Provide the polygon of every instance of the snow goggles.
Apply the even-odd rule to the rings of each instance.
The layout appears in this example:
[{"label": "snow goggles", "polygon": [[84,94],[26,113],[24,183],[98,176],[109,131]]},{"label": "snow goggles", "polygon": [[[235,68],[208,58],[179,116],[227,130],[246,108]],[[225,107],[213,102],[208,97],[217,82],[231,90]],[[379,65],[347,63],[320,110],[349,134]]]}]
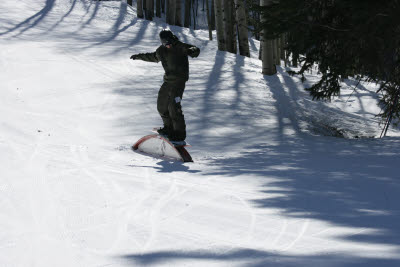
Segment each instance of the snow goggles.
[{"label": "snow goggles", "polygon": [[166,46],[171,45],[171,41],[168,39],[166,39],[162,38],[161,41],[162,45],[166,47]]}]

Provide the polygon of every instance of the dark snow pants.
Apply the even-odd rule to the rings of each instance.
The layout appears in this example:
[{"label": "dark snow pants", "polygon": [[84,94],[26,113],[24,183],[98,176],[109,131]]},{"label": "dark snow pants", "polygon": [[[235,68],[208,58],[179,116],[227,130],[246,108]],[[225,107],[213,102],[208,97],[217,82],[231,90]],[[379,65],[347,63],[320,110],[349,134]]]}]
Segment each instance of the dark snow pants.
[{"label": "dark snow pants", "polygon": [[163,121],[165,127],[173,130],[173,135],[177,138],[184,140],[186,137],[186,127],[184,117],[182,110],[181,103],[182,98],[185,87],[185,81],[175,81],[173,82],[164,82],[159,91],[158,95],[157,104],[157,108],[160,115]]}]

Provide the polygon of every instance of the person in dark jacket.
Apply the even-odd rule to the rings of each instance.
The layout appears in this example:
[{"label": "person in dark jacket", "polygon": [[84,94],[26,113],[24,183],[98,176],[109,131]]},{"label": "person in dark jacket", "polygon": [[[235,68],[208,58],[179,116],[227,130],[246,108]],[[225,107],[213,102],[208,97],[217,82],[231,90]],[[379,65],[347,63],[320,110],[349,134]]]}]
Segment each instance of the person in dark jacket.
[{"label": "person in dark jacket", "polygon": [[195,58],[201,53],[198,47],[180,42],[176,36],[169,30],[162,30],[159,35],[162,44],[154,53],[145,53],[132,55],[130,58],[134,61],[138,59],[150,62],[161,62],[165,72],[164,81],[158,93],[157,106],[158,111],[163,121],[164,127],[158,130],[159,134],[166,135],[172,141],[183,141],[186,137],[186,126],[182,110],[181,103],[186,81],[189,79],[189,67],[188,56]]}]

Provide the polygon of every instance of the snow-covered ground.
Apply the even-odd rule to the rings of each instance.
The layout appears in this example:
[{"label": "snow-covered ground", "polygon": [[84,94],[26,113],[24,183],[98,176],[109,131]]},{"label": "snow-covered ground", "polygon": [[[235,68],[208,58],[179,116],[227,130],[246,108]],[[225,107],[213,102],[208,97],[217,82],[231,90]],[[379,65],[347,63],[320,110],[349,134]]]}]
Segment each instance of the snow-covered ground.
[{"label": "snow-covered ground", "polygon": [[181,40],[199,46],[202,52],[199,58],[190,60],[191,77],[186,87],[183,104],[188,130],[189,150],[195,162],[185,164],[155,158],[131,151],[130,146],[153,127],[162,124],[156,109],[157,92],[162,82],[163,70],[160,64],[128,60],[131,54],[154,51],[159,45],[158,32],[167,25],[160,21],[149,22],[137,19],[135,9],[119,1],[60,0],[2,0],[0,7],[0,267],[103,266],[400,266],[400,155],[400,133],[392,128],[385,139],[369,138],[379,136],[381,129],[375,116],[379,111],[374,85],[364,84],[353,90],[355,81],[345,81],[343,95],[329,103],[311,101],[303,88],[317,80],[317,73],[309,74],[305,85],[296,77],[290,77],[282,67],[274,77],[261,76],[261,64],[257,58],[258,43],[251,39],[252,59],[217,51],[215,41],[208,41],[208,32],[170,27]]}]

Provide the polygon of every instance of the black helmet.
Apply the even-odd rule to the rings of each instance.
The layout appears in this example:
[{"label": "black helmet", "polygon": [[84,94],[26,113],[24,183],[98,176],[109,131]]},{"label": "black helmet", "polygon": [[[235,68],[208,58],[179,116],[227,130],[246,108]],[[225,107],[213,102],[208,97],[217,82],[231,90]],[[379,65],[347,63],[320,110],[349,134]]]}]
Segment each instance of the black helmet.
[{"label": "black helmet", "polygon": [[173,36],[173,33],[169,30],[162,30],[159,35],[161,43],[165,46],[172,44],[174,34]]}]

